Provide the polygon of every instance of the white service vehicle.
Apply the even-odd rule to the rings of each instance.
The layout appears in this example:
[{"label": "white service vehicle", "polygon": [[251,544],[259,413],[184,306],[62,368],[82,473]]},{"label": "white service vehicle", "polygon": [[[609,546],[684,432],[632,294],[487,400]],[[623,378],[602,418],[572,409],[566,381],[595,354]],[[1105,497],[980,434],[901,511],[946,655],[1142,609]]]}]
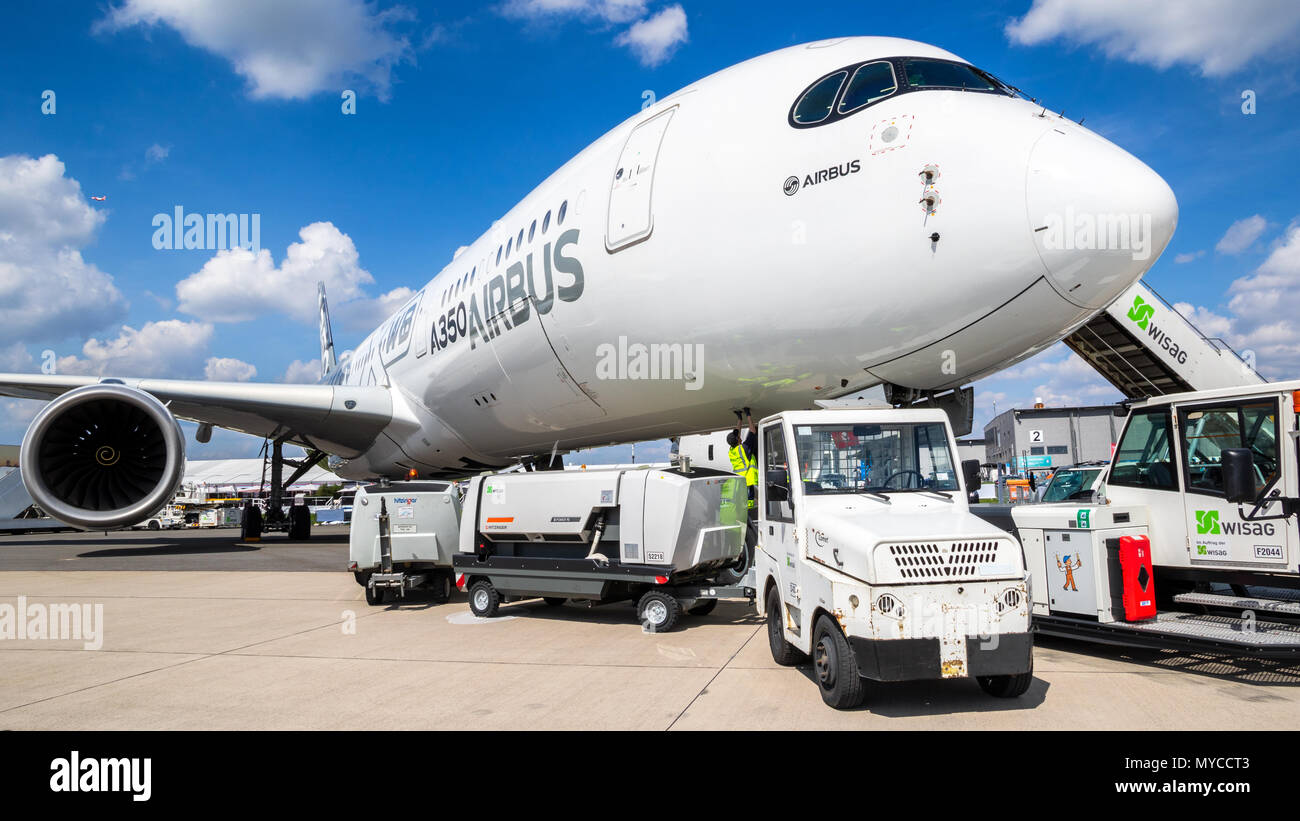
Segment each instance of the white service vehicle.
[{"label": "white service vehicle", "polygon": [[942,410],[853,409],[786,412],[764,419],[759,426],[760,486],[755,574],[773,659],[784,666],[799,663],[811,655],[823,700],[835,708],[859,705],[864,697],[863,679],[887,681],[972,677],[990,694],[1006,698],[1023,695],[1032,681],[1032,646],[1026,573],[1020,545],[1008,533],[971,514],[967,496],[979,486],[979,463],[973,459],[959,466],[948,417]]},{"label": "white service vehicle", "polygon": [[1133,405],[1110,466],[1105,471],[1104,504],[1069,502],[1014,507],[1011,513],[1032,574],[1034,626],[1038,632],[1127,644],[1281,656],[1300,654],[1300,552],[1297,420],[1300,380],[1159,396]]},{"label": "white service vehicle", "polygon": [[682,614],[707,615],[721,598],[753,598],[753,587],[733,573],[743,554],[747,520],[747,489],[744,479],[728,472],[690,466],[689,460],[671,469],[649,467],[525,472],[474,477],[469,484],[461,532],[461,552],[454,557],[458,585],[468,591],[471,611],[482,618],[496,616],[500,603],[538,597],[558,607],[570,599],[586,603],[635,602],[640,620],[649,631],[664,632],[675,628]]},{"label": "white service vehicle", "polygon": [[413,589],[427,589],[442,601],[450,597],[452,586],[451,556],[456,552],[461,514],[459,493],[454,483],[438,481],[405,481],[361,486],[356,490],[349,537],[349,567],[358,583],[365,587],[367,602],[373,605],[385,604]]}]

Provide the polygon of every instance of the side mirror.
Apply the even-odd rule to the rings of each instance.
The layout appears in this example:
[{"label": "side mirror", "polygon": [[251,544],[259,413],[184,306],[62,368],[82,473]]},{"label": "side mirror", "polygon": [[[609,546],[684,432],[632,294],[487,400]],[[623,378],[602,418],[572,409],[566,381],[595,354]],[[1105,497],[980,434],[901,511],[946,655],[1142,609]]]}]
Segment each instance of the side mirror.
[{"label": "side mirror", "polygon": [[978,490],[982,485],[982,480],[980,472],[980,462],[973,459],[971,460],[966,460],[962,462],[962,469],[965,487],[968,492],[973,492]]},{"label": "side mirror", "polygon": [[1254,469],[1251,450],[1243,448],[1231,448],[1221,451],[1221,463],[1223,483],[1226,500],[1231,503],[1241,503],[1254,502],[1256,495]]},{"label": "side mirror", "polygon": [[789,475],[788,470],[780,468],[774,468],[766,471],[767,496],[770,501],[788,501],[790,492],[789,485]]}]

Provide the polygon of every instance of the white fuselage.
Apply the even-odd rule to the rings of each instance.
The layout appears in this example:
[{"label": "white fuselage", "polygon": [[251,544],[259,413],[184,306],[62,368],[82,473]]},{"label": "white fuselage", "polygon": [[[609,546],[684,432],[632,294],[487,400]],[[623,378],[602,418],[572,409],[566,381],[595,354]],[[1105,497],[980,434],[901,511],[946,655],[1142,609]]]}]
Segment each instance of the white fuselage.
[{"label": "white fuselage", "polygon": [[[521,456],[716,429],[739,407],[750,406],[756,417],[887,382],[927,391],[958,387],[1045,349],[1109,303],[1150,266],[1171,237],[1178,210],[1167,184],[1141,162],[1084,128],[1025,100],[999,93],[933,89],[904,90],[828,125],[795,128],[790,108],[812,82],[840,68],[891,56],[960,59],[933,46],[889,38],[850,38],[777,51],[719,72],[655,103],[598,139],[524,198],[355,349],[332,380],[344,384],[387,384],[394,392],[395,420],[368,453],[337,468],[345,476],[451,473],[507,464]],[[1084,217],[1135,216],[1133,226],[1146,229],[1146,252],[1059,239]]]}]

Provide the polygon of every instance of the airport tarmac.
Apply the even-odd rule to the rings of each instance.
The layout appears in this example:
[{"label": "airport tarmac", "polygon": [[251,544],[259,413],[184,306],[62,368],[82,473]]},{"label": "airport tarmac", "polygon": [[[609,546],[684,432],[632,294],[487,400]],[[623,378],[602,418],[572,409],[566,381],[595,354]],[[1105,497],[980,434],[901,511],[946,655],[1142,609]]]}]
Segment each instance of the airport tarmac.
[{"label": "airport tarmac", "polygon": [[292,544],[273,534],[257,545],[240,545],[235,531],[0,536],[0,604],[102,604],[102,648],[88,651],[81,641],[0,639],[0,729],[675,729],[1294,729],[1300,726],[1300,663],[1127,649],[1042,638],[1035,650],[1035,681],[1024,698],[990,699],[971,680],[869,685],[867,706],[843,713],[823,706],[809,668],[782,668],[771,662],[762,625],[745,603],[723,603],[708,617],[686,619],[683,628],[667,634],[643,634],[628,603],[592,609],[572,604],[554,610],[537,601],[505,605],[498,620],[475,620],[460,593],[444,605],[422,598],[384,607],[369,607],[346,566],[346,533],[317,529],[311,542]]}]

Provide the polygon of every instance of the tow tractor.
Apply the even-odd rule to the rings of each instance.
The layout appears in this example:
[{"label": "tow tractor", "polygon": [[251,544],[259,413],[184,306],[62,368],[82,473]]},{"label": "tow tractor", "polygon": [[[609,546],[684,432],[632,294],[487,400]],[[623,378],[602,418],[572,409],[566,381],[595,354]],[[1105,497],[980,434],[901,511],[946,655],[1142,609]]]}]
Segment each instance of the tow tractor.
[{"label": "tow tractor", "polygon": [[753,598],[766,619],[772,658],[786,666],[812,659],[823,700],[835,708],[853,707],[864,699],[863,679],[890,680],[973,677],[993,696],[1023,695],[1033,678],[1026,572],[1020,546],[1008,533],[969,513],[967,494],[979,487],[979,462],[955,463],[957,448],[944,411],[883,407],[789,412],[768,417],[760,425],[758,460],[766,475],[758,493],[757,547],[752,567],[738,584],[718,584],[719,577],[743,555],[747,495],[743,480],[727,472],[692,467],[687,457],[672,469],[542,472],[476,477],[470,484],[454,566],[475,615],[494,616],[503,601],[540,597],[553,606],[572,599],[596,603],[632,599],[647,630],[671,630],[683,613],[706,614],[720,598]]},{"label": "tow tractor", "polygon": [[1032,578],[1034,628],[1042,633],[1121,644],[1266,656],[1292,656],[1300,652],[1300,497],[1297,411],[1300,407],[1300,380],[1158,396],[1132,405],[1112,461],[1104,474],[1103,503],[1073,502],[1020,506],[1011,510],[1015,534],[1022,541]]}]

